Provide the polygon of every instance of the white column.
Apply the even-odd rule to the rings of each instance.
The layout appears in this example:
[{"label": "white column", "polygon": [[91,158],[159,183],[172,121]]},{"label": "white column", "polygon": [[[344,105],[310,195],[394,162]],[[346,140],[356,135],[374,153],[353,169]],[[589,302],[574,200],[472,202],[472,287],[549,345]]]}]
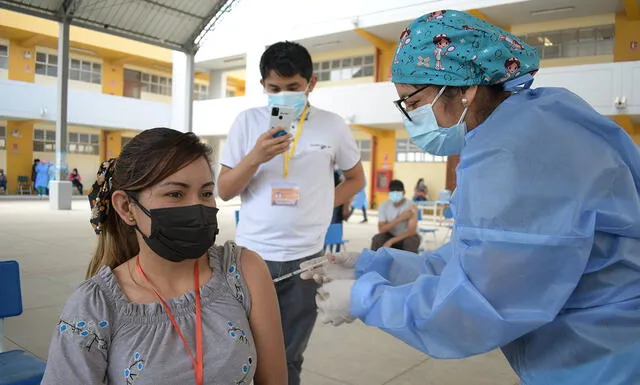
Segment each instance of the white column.
[{"label": "white column", "polygon": [[72,192],[72,183],[67,180],[68,167],[66,161],[68,137],[67,128],[68,106],[68,89],[69,67],[70,60],[69,51],[69,43],[70,21],[65,16],[59,24],[58,53],[57,94],[56,139],[56,180],[49,181],[49,197],[50,209],[55,210],[71,210]]},{"label": "white column", "polygon": [[223,70],[210,70],[209,91],[209,99],[217,99],[224,98],[226,89],[226,83],[224,74]]},{"label": "white column", "polygon": [[266,46],[262,44],[256,44],[249,47],[246,56],[246,96],[250,97],[262,94],[263,92],[263,88],[260,82],[262,78],[260,72],[260,60]]},{"label": "white column", "polygon": [[172,120],[171,128],[184,132],[188,132],[192,131],[193,99],[194,61],[194,55],[176,51],[173,51],[172,80]]}]

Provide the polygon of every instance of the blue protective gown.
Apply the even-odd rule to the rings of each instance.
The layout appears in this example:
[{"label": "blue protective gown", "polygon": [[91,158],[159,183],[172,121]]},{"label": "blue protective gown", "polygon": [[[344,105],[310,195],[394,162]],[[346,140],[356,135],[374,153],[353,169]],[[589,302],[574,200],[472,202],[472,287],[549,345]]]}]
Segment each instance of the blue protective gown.
[{"label": "blue protective gown", "polygon": [[49,167],[48,165],[43,163],[39,163],[36,167],[36,175],[35,186],[36,188],[41,187],[48,187],[49,179]]},{"label": "blue protective gown", "polygon": [[369,325],[377,327],[432,356],[440,358],[461,358],[501,348],[524,385],[627,385],[640,383],[640,152],[629,136],[616,124],[594,111],[586,102],[564,89],[540,88],[514,94],[502,103],[484,123],[468,134],[457,171],[458,187],[452,199],[455,224],[451,241],[432,253],[418,255],[398,250],[364,251],[356,266],[357,280],[352,291],[351,313]]}]

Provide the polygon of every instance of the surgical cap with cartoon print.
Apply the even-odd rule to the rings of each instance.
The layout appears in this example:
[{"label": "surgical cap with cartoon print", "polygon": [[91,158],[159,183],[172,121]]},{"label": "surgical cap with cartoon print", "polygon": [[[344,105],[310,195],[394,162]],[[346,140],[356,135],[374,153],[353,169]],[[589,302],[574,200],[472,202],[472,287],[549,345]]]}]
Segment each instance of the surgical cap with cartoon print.
[{"label": "surgical cap with cartoon print", "polygon": [[539,55],[536,49],[526,44],[504,30],[465,12],[453,10],[443,10],[430,13],[415,20],[403,31],[393,59],[392,68],[392,82],[407,84],[427,84],[456,86],[489,85],[505,83],[518,83],[518,79],[522,79],[521,83],[527,82],[539,67]]}]

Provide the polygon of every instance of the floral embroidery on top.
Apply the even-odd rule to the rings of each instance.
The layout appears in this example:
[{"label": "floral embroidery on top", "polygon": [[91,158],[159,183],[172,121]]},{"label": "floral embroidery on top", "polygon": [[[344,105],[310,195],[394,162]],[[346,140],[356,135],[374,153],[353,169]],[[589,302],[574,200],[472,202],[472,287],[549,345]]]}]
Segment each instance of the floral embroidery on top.
[{"label": "floral embroidery on top", "polygon": [[134,385],[136,377],[140,375],[140,373],[144,368],[144,362],[145,362],[142,358],[141,353],[135,352],[133,356],[133,363],[127,368],[125,368],[124,373],[127,385]]},{"label": "floral embroidery on top", "polygon": [[241,277],[235,264],[229,266],[227,273],[227,279],[230,285],[234,291],[234,295],[236,299],[242,303],[244,300],[244,294],[242,290],[242,286],[240,281]]},{"label": "floral embroidery on top", "polygon": [[249,377],[250,372],[253,365],[253,361],[252,357],[248,357],[247,363],[244,364],[241,369],[242,369],[243,376],[238,380],[234,383],[237,385],[243,385],[248,384],[251,380]]},{"label": "floral embroidery on top", "polygon": [[230,337],[234,339],[237,343],[242,343],[247,344],[249,343],[246,332],[240,328],[234,325],[234,323],[230,321],[227,322],[227,327],[228,327],[227,331]]},{"label": "floral embroidery on top", "polygon": [[98,329],[103,329],[109,326],[109,322],[104,320],[97,323],[81,320],[74,323],[60,319],[57,325],[57,327],[60,333],[70,333],[84,337],[84,341],[81,345],[88,351],[95,347],[102,350],[107,350],[108,346],[106,339],[100,337],[97,332]]}]

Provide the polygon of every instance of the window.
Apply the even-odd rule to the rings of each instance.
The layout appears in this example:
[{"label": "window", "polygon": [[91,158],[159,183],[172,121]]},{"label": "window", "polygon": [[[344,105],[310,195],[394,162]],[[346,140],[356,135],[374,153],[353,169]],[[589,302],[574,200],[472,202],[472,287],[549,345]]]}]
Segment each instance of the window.
[{"label": "window", "polygon": [[363,140],[356,140],[356,144],[358,148],[360,151],[361,157],[361,161],[370,161],[371,159],[371,140],[367,139]]},{"label": "window", "polygon": [[98,134],[78,133],[70,132],[68,135],[68,149],[69,153],[99,155],[100,138]]},{"label": "window", "polygon": [[0,149],[6,149],[6,127],[4,126],[0,126]]},{"label": "window", "polygon": [[142,73],[141,78],[142,88],[142,92],[146,92],[151,93],[171,96],[172,78],[167,77],[145,73]]},{"label": "window", "polygon": [[409,139],[403,139],[397,140],[396,153],[396,162],[419,162],[440,163],[444,163],[447,161],[447,157],[441,156],[435,156],[425,152],[424,150],[418,147],[411,143]]},{"label": "window", "polygon": [[8,67],[8,46],[4,44],[0,44],[0,68],[5,69],[9,68]]},{"label": "window", "polygon": [[33,151],[42,152],[55,152],[55,139],[56,134],[55,129],[51,130],[39,128],[34,129]]},{"label": "window", "polygon": [[549,31],[524,35],[519,37],[524,41],[537,49],[540,55],[541,59],[549,59],[604,55],[609,55],[613,54],[614,39],[614,25],[604,25],[598,26],[568,29],[564,30]]},{"label": "window", "polygon": [[75,80],[80,81],[97,84],[101,84],[102,76],[102,65],[99,63],[89,61],[82,59],[74,59],[72,58],[70,62],[69,77],[71,80]]},{"label": "window", "polygon": [[314,71],[318,77],[319,81],[337,81],[363,77],[369,77],[374,75],[375,64],[373,55],[351,57],[319,62],[314,63],[313,67]]},{"label": "window", "polygon": [[194,97],[193,95],[194,100],[204,100],[208,99],[208,86],[203,84],[194,83],[193,87]]},{"label": "window", "polygon": [[52,54],[41,52],[36,52],[36,58],[35,62],[36,68],[36,74],[54,77],[58,76],[57,75],[57,69],[58,57],[56,54]]},{"label": "window", "polygon": [[236,91],[232,89],[226,89],[225,96],[226,97],[228,98],[237,96]]}]

